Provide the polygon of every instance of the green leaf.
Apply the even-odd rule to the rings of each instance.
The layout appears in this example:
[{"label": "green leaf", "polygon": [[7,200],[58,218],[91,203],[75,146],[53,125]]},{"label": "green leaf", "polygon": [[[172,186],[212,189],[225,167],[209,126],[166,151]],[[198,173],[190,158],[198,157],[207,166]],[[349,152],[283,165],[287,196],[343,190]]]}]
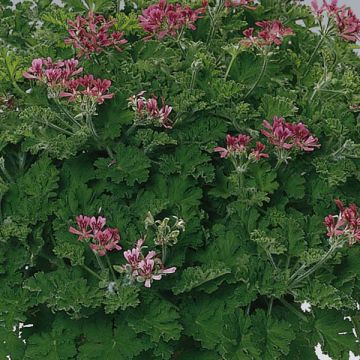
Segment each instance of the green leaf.
[{"label": "green leaf", "polygon": [[264,119],[272,120],[274,116],[288,117],[293,116],[297,113],[298,109],[294,104],[294,103],[291,99],[280,96],[276,96],[265,94],[261,99],[261,106],[260,108],[264,115]]},{"label": "green leaf", "polygon": [[182,271],[181,276],[179,280],[173,289],[173,293],[176,295],[186,292],[188,292],[208,282],[223,276],[230,273],[231,269],[226,267],[225,263],[220,263],[208,264],[194,267],[190,267]]},{"label": "green leaf", "polygon": [[121,286],[116,289],[117,290],[112,292],[108,291],[105,294],[105,299],[103,302],[105,306],[105,314],[111,314],[120,309],[124,311],[125,310],[130,307],[134,308],[138,306],[140,302],[139,297],[139,293],[140,289],[136,286]]},{"label": "green leaf", "polygon": [[176,307],[166,300],[158,298],[148,299],[143,299],[141,306],[137,310],[128,313],[128,321],[129,325],[137,334],[144,333],[150,337],[151,342],[157,342],[161,340],[168,342],[171,340],[179,340],[183,328],[179,322],[180,316]]},{"label": "green leaf", "polygon": [[144,183],[149,177],[150,160],[140,149],[130,146],[126,146],[119,144],[115,150],[115,159],[104,158],[98,159],[95,163],[97,177],[100,179],[107,178],[111,179],[114,183],[120,183],[124,181],[127,185],[132,186],[136,183]]},{"label": "green leaf", "polygon": [[5,197],[5,211],[18,216],[27,220],[30,224],[34,224],[39,221],[43,221],[47,219],[47,216],[51,214],[53,210],[53,199],[56,195],[55,190],[58,188],[59,172],[48,157],[43,157],[33,164],[29,170],[23,176],[19,177],[15,184],[12,185]]},{"label": "green leaf", "polygon": [[[349,350],[358,353],[359,347],[356,337],[354,335],[352,330],[353,326],[349,320],[345,320],[341,312],[338,312],[334,310],[320,310],[315,313],[314,327],[320,337],[318,340],[322,344],[324,352],[337,359],[343,358],[348,355]],[[316,340],[314,338],[314,346]]]},{"label": "green leaf", "polygon": [[285,321],[267,317],[264,311],[257,311],[252,320],[254,326],[253,330],[257,335],[260,341],[260,346],[263,352],[263,359],[270,360],[281,359],[289,353],[289,349],[290,343],[294,340],[296,336],[290,324]]}]

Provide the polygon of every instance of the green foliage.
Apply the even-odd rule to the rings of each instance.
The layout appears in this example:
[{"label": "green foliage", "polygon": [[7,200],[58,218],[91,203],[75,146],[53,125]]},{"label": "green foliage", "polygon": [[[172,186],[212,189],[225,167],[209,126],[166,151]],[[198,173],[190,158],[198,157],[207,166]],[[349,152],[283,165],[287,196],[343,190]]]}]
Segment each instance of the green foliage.
[{"label": "green foliage", "polygon": [[[185,29],[177,39],[169,36],[144,40],[145,33],[137,18],[151,2],[143,0],[137,2],[100,0],[63,0],[60,6],[49,0],[19,2],[13,6],[9,0],[2,0],[0,7],[0,358],[16,360],[136,360],[149,359],[178,360],[283,360],[317,359],[313,347],[320,343],[324,352],[334,359],[348,359],[349,349],[359,356],[360,317],[357,303],[360,296],[360,247],[358,243],[333,250],[322,221],[329,214],[338,215],[333,199],[360,205],[360,129],[359,124],[360,60],[353,50],[355,46],[334,34],[318,45],[321,36],[312,30],[317,21],[308,7],[295,0],[259,0],[255,9],[242,7],[224,8],[221,1],[210,1],[205,15],[196,22],[196,30]],[[98,104],[92,118],[84,116],[82,104],[57,97],[55,89],[23,77],[33,59],[51,57],[55,61],[74,57],[74,49],[63,41],[68,35],[68,21],[85,15],[90,9],[113,21],[114,30],[123,32],[127,42],[120,53],[110,47],[101,53],[78,59],[84,73],[111,80],[113,97]],[[263,119],[271,121],[275,115],[293,123],[303,122],[322,146],[312,152],[294,151],[286,162],[277,164],[276,149],[261,133]],[[69,232],[77,215],[105,216],[109,227],[119,229],[121,250],[96,258],[88,243],[94,239],[79,239]],[[150,288],[130,277],[123,252],[133,248],[137,239],[145,239],[143,252],[157,251],[166,268],[176,267],[176,271],[152,282]],[[256,21],[279,19],[295,32],[278,46],[272,46],[264,67],[264,53],[253,47],[239,46],[245,28],[256,27]],[[173,107],[169,117],[173,128],[134,125],[135,113],[129,105],[129,98],[142,91]],[[251,156],[245,168],[235,168],[231,157],[220,158],[214,147],[226,147],[226,134],[245,134],[252,137],[250,149],[258,141],[265,143],[268,157],[256,162]],[[144,221],[149,211],[158,219],[175,216],[184,220],[186,231],[175,232],[177,244],[167,248],[155,242],[152,230],[144,230]],[[300,304],[305,301],[311,304],[311,313],[301,312]],[[194,8],[201,6],[201,0],[179,2]]]}]

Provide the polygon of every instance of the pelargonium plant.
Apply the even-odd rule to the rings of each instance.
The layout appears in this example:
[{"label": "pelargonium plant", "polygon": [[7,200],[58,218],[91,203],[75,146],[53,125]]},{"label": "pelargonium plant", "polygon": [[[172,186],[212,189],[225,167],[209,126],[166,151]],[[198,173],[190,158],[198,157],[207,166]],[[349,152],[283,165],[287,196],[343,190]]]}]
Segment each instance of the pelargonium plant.
[{"label": "pelargonium plant", "polygon": [[333,359],[349,359],[350,352],[359,357],[360,240],[360,129],[359,125],[360,63],[355,44],[359,39],[359,15],[343,1],[317,0],[308,5],[299,0],[231,0],[89,1],[28,1],[15,4],[2,0],[0,12],[0,359],[113,360],[161,359],[166,360],[283,360],[316,359],[320,350]]}]

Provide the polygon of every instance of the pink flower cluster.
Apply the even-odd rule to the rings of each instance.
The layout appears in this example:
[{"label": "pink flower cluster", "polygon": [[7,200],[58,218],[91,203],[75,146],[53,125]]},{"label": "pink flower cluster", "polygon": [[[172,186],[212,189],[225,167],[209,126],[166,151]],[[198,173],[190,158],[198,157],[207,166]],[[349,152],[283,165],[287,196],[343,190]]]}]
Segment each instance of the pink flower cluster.
[{"label": "pink flower cluster", "polygon": [[151,98],[147,99],[144,97],[145,91],[140,92],[140,93],[129,98],[129,106],[135,111],[136,115],[136,122],[143,125],[152,124],[156,126],[162,126],[171,130],[172,124],[169,118],[169,116],[172,110],[172,107],[163,103],[160,109],[158,105],[158,100],[156,96],[152,96]]},{"label": "pink flower cluster", "polygon": [[257,8],[254,5],[254,0],[226,0],[224,4],[225,7],[243,7],[252,10]]},{"label": "pink flower cluster", "polygon": [[124,32],[110,31],[110,29],[115,25],[115,20],[108,21],[101,15],[96,15],[90,11],[86,18],[79,16],[77,16],[75,21],[69,20],[68,22],[69,28],[68,30],[70,37],[65,39],[65,43],[73,45],[78,51],[78,57],[84,56],[88,57],[93,53],[99,54],[109,47],[114,47],[117,51],[122,51],[121,45],[127,43],[127,40],[123,38]]},{"label": "pink flower cluster", "polygon": [[100,216],[96,218],[95,216],[91,217],[80,215],[76,217],[76,221],[78,226],[77,228],[71,227],[69,228],[69,232],[78,236],[79,241],[85,240],[89,241],[89,245],[92,250],[97,253],[101,256],[105,255],[107,251],[117,250],[121,250],[121,246],[117,245],[120,240],[120,236],[117,228],[104,228],[106,224],[106,218]]},{"label": "pink flower cluster", "polygon": [[266,21],[256,22],[256,25],[261,28],[255,36],[254,33],[254,28],[249,28],[243,31],[244,36],[247,38],[240,41],[243,46],[248,47],[256,46],[257,47],[269,46],[274,44],[278,46],[282,44],[283,38],[287,36],[294,35],[293,31],[290,27],[285,27],[280,20],[274,20],[270,21]]},{"label": "pink flower cluster", "polygon": [[85,76],[70,80],[65,82],[65,86],[64,90],[60,92],[59,97],[67,97],[71,101],[76,101],[80,97],[84,96],[88,97],[98,104],[102,104],[106,99],[111,99],[114,94],[108,92],[111,85],[111,81],[106,79],[97,79],[92,76],[94,75],[85,75]]},{"label": "pink flower cluster", "polygon": [[206,11],[207,2],[203,2],[203,7],[193,10],[188,6],[183,6],[179,3],[173,4],[169,3],[165,0],[160,0],[159,3],[152,5],[145,9],[139,17],[139,23],[145,32],[149,34],[145,39],[149,39],[156,36],[158,39],[162,39],[167,36],[175,37],[178,36],[179,31],[183,31],[184,27],[195,31],[196,27],[194,24]]},{"label": "pink flower cluster", "polygon": [[137,242],[135,247],[130,250],[124,251],[124,257],[128,263],[122,267],[122,271],[128,275],[130,281],[144,282],[145,287],[151,287],[151,283],[155,280],[161,280],[162,276],[168,274],[174,273],[177,267],[165,268],[161,260],[157,256],[156,251],[149,251],[146,256],[142,255],[144,240],[140,238]]},{"label": "pink flower cluster", "polygon": [[242,134],[235,136],[228,134],[226,137],[226,142],[227,146],[226,148],[222,147],[215,147],[213,152],[219,152],[221,158],[225,158],[233,156],[242,156],[258,161],[262,158],[267,158],[270,156],[262,151],[266,150],[265,149],[265,145],[260,142],[256,142],[256,147],[251,150],[250,154],[248,154],[248,146],[252,139],[250,136]]},{"label": "pink flower cluster", "polygon": [[338,0],[333,0],[329,3],[325,0],[322,1],[322,5],[320,7],[317,0],[312,0],[311,4],[314,12],[316,16],[321,17],[325,11],[328,17],[332,19],[335,23],[340,36],[346,41],[355,42],[360,40],[360,21],[351,9],[351,8],[343,6],[338,7]]},{"label": "pink flower cluster", "polygon": [[83,71],[83,68],[78,66],[79,65],[78,60],[73,59],[67,60],[61,60],[54,62],[49,56],[47,59],[43,58],[38,58],[33,60],[31,66],[23,75],[25,78],[42,82],[53,88],[64,86],[66,82],[70,80],[73,76],[77,75]]},{"label": "pink flower cluster", "polygon": [[360,212],[355,204],[351,204],[347,207],[339,200],[334,201],[339,209],[339,215],[329,215],[325,217],[324,224],[327,229],[327,236],[331,238],[342,236],[348,239],[350,246],[360,241]]},{"label": "pink flower cluster", "polygon": [[71,101],[75,101],[83,96],[87,97],[91,102],[100,104],[104,102],[105,99],[111,99],[114,94],[108,92],[111,85],[111,81],[106,79],[97,79],[90,75],[76,78],[76,76],[83,71],[83,67],[78,67],[78,60],[73,59],[67,60],[60,60],[54,63],[50,57],[46,59],[42,58],[34,59],[32,62],[32,66],[22,75],[28,79],[33,79],[41,82],[47,85],[52,92],[53,96],[66,97]]},{"label": "pink flower cluster", "polygon": [[293,148],[297,148],[304,151],[309,152],[313,151],[315,148],[319,148],[318,139],[312,135],[305,125],[302,122],[294,124],[286,122],[284,118],[279,117],[275,116],[273,120],[273,124],[271,124],[266,120],[263,121],[263,125],[266,130],[262,129],[261,132],[264,136],[266,136],[269,142],[279,149],[289,150]]}]

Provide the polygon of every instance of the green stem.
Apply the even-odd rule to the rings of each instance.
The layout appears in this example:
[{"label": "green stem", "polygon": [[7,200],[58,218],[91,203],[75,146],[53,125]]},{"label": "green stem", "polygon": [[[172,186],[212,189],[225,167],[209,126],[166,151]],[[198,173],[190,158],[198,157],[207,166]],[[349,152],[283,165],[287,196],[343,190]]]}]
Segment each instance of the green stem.
[{"label": "green stem", "polygon": [[234,62],[237,57],[238,56],[232,56],[231,61],[230,61],[225,74],[224,79],[226,81],[230,71]]},{"label": "green stem", "polygon": [[274,298],[272,297],[271,296],[268,309],[267,316],[270,317],[271,315],[271,313],[272,311]]},{"label": "green stem", "polygon": [[306,70],[303,76],[304,77],[308,74],[311,68],[310,67],[314,59],[314,58],[325,39],[325,35],[322,35],[313,52],[308,61],[306,65]]},{"label": "green stem", "polygon": [[94,250],[95,257],[100,268],[103,273],[105,270],[105,268],[99,256],[99,254],[95,251]]},{"label": "green stem", "polygon": [[305,315],[304,315],[301,313],[295,308],[285,300],[281,298],[279,298],[279,301],[290,311],[297,316],[302,320],[306,322],[308,322],[308,320]]},{"label": "green stem", "polygon": [[88,267],[85,265],[83,264],[79,266],[83,267],[82,268],[97,278],[102,281],[103,279],[96,273]]},{"label": "green stem", "polygon": [[268,54],[265,54],[264,57],[262,67],[259,75],[257,79],[253,85],[252,86],[247,93],[244,98],[245,99],[251,94],[258,85],[260,82],[266,70],[268,63]]},{"label": "green stem", "polygon": [[167,257],[167,245],[163,243],[162,246],[162,262],[164,265]]},{"label": "green stem", "polygon": [[307,265],[303,264],[300,266],[301,267],[297,269],[289,279],[289,281],[291,281],[300,273],[307,267],[305,266]]},{"label": "green stem", "polygon": [[95,128],[92,120],[92,116],[88,113],[86,115],[86,121],[87,125],[91,130],[96,140],[97,138],[98,140],[98,135]]},{"label": "green stem", "polygon": [[27,95],[26,92],[21,89],[18,85],[14,79],[12,82],[12,84],[17,92],[18,92],[18,94],[22,96],[26,96]]},{"label": "green stem", "polygon": [[337,246],[331,246],[327,253],[324,256],[321,260],[303,274],[298,277],[294,280],[292,282],[290,285],[291,288],[293,286],[305,279],[313,273],[324,264],[337,248]]},{"label": "green stem", "polygon": [[113,267],[108,256],[108,254],[105,255],[106,259],[108,265],[114,281],[116,282],[116,280],[117,280],[114,272]]},{"label": "green stem", "polygon": [[69,135],[73,135],[73,133],[65,129],[61,128],[58,126],[50,122],[46,122],[45,124],[54,129],[65,134]]},{"label": "green stem", "polygon": [[270,261],[270,262],[275,270],[278,270],[278,268],[275,263],[272,256],[269,251],[266,251],[266,253]]}]

